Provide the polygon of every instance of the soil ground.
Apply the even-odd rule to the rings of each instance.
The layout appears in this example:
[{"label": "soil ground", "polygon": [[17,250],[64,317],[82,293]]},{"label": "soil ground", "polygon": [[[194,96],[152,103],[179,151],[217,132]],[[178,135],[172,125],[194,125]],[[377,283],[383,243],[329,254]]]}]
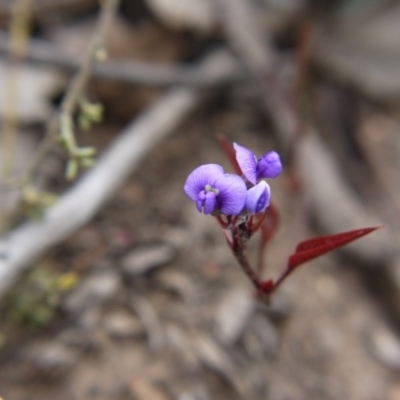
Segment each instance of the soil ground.
[{"label": "soil ground", "polygon": [[[39,330],[13,324],[3,317],[2,330],[7,343],[1,348],[0,377],[0,395],[6,400],[82,400],[97,399],[179,400],[238,399],[302,400],[311,399],[391,400],[400,399],[400,383],[397,370],[382,362],[382,349],[395,346],[388,335],[388,324],[376,299],[365,287],[358,271],[362,267],[335,255],[325,256],[299,269],[279,290],[268,307],[254,299],[252,286],[232,256],[221,231],[212,217],[199,214],[182,192],[183,183],[192,169],[203,163],[214,162],[229,166],[214,137],[215,131],[224,132],[228,138],[254,150],[259,155],[276,147],[267,125],[249,103],[229,101],[224,105],[211,103],[197,112],[176,132],[151,152],[125,185],[94,220],[49,254],[35,268],[47,264],[60,273],[73,270],[80,278],[77,287],[62,296],[52,319]],[[296,197],[289,192],[287,178],[284,174],[271,182],[273,198],[282,216],[282,225],[268,252],[266,274],[276,274],[297,242],[317,233],[300,227],[296,213]],[[130,273],[124,266],[129,254],[144,248],[157,248],[162,245],[172,246],[174,255],[143,273]],[[118,129],[108,124],[90,139],[106,143]],[[257,248],[257,238],[253,238],[249,251],[253,255]],[[2,309],[7,316],[8,306]],[[24,290],[22,285],[14,290]]]}]

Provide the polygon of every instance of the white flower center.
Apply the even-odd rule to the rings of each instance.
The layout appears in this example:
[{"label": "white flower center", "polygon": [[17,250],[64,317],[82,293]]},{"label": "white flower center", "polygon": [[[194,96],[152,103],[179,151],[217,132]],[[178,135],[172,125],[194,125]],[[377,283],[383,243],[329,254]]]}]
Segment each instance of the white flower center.
[{"label": "white flower center", "polygon": [[213,188],[211,185],[207,184],[205,187],[205,192],[210,192],[210,191],[214,193],[217,196],[219,194],[219,190],[217,188]]}]

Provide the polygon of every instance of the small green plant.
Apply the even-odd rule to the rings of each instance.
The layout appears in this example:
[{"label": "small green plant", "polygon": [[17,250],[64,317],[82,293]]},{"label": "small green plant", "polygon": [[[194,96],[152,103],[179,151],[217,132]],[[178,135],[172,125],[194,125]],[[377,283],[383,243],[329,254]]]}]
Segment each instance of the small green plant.
[{"label": "small green plant", "polygon": [[49,265],[44,264],[40,264],[33,269],[20,284],[15,287],[8,297],[8,305],[7,320],[12,323],[32,329],[40,329],[47,325],[52,319],[57,308],[60,304],[63,294],[74,288],[78,282],[79,279],[77,274],[73,272],[61,273],[54,272]]},{"label": "small green plant", "polygon": [[[78,147],[74,133],[74,124],[71,115],[66,114],[61,116],[61,121],[60,125],[61,129],[61,133],[58,139],[59,144],[66,149],[69,157],[65,173],[66,179],[71,181],[75,179],[79,171],[79,167],[88,168],[94,165],[94,157],[96,153],[96,149],[92,147]],[[92,117],[92,120],[87,119],[90,123],[94,122]],[[93,107],[96,105],[90,105]]]},{"label": "small green plant", "polygon": [[32,186],[27,186],[22,190],[21,197],[20,210],[22,214],[26,215],[33,219],[41,219],[45,210],[50,206],[54,204],[57,200],[57,196],[49,192],[40,190]]},{"label": "small green plant", "polygon": [[103,113],[104,109],[102,104],[98,103],[93,103],[85,98],[81,98],[79,103],[78,116],[78,124],[81,129],[86,130],[90,130],[95,123],[100,123],[103,119]]}]

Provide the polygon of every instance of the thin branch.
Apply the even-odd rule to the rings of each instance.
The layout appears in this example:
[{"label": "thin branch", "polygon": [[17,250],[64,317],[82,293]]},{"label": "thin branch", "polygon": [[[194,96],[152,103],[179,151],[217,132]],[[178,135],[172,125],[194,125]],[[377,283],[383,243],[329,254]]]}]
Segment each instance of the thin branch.
[{"label": "thin branch", "polygon": [[94,65],[98,57],[98,51],[102,49],[105,34],[114,17],[120,0],[108,0],[103,6],[102,12],[98,21],[96,31],[88,48],[87,54],[79,72],[77,73],[72,82],[69,89],[64,98],[61,107],[61,114],[71,114],[74,110],[80,97],[85,89],[91,74]]},{"label": "thin branch", "polygon": [[[245,79],[245,75],[243,70],[228,52],[221,53],[219,64],[215,63],[213,68],[206,67],[201,64],[200,66],[174,65],[158,63],[143,62],[136,60],[129,60],[123,59],[106,61],[93,67],[92,75],[97,78],[110,80],[125,83],[131,83],[156,86],[167,86],[179,84],[200,87],[214,86],[215,85],[236,82]],[[36,39],[31,39],[27,53],[27,60],[41,65],[59,68],[69,71],[74,71],[78,69],[81,64],[79,60],[60,52],[56,47],[47,41]],[[8,35],[0,32],[0,53],[7,54]]]},{"label": "thin branch", "polygon": [[[92,3],[95,7],[95,1],[90,2],[86,1],[78,0],[56,0],[58,1],[50,0],[42,0],[34,2],[34,9],[35,13],[42,13],[58,11],[71,8],[75,8],[80,6],[84,3]],[[10,11],[10,4],[9,6],[10,1],[6,0],[0,2],[0,12],[7,15]]]},{"label": "thin branch", "polygon": [[108,0],[103,6],[96,30],[93,36],[84,60],[80,69],[74,77],[62,102],[60,108],[60,133],[66,147],[69,152],[70,157],[75,156],[77,148],[73,125],[73,114],[77,107],[79,101],[83,95],[90,77],[95,63],[98,58],[101,51],[104,51],[103,46],[104,38],[106,30],[110,26],[119,5],[120,0]]},{"label": "thin branch", "polygon": [[[91,75],[92,70],[96,60],[97,54],[103,43],[105,34],[115,14],[119,4],[119,0],[108,0],[103,6],[101,14],[94,34],[84,60],[72,81],[67,91],[61,104],[59,113],[54,114],[47,125],[46,134],[39,147],[30,165],[25,173],[16,183],[25,186],[30,184],[36,171],[44,157],[52,148],[59,133],[63,121],[71,121],[73,113],[85,89]],[[72,131],[66,133],[65,129],[61,132],[69,136],[65,138],[67,143],[72,148],[76,141]]]}]

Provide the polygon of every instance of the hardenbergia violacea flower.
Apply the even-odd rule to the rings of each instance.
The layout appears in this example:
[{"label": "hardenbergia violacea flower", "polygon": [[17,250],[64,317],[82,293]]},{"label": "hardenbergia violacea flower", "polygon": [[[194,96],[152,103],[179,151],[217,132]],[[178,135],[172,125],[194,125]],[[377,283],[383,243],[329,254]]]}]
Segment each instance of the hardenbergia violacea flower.
[{"label": "hardenbergia violacea flower", "polygon": [[261,178],[276,177],[282,172],[282,167],[279,155],[275,152],[270,152],[261,157],[258,161],[251,151],[234,143],[238,163],[244,175],[240,176],[233,174],[226,174],[221,166],[217,164],[209,164],[203,165],[197,168],[189,175],[184,186],[184,190],[186,194],[196,205],[198,211],[207,214],[220,214],[228,216],[247,214],[256,214],[266,209],[270,202],[270,187],[264,180],[257,183]]},{"label": "hardenbergia violacea flower", "polygon": [[260,212],[265,210],[269,205],[270,201],[270,193],[271,193],[269,185],[265,181],[261,181],[256,185],[249,189],[248,189],[246,198],[245,209],[248,212],[252,214],[256,214]]},{"label": "hardenbergia violacea flower", "polygon": [[224,174],[223,168],[216,164],[206,164],[195,169],[189,176],[184,187],[184,191],[189,198],[194,201],[199,212],[203,212],[205,214],[209,214],[218,211],[225,215],[237,215],[242,211],[246,200],[247,191],[245,182],[239,176],[232,174]]},{"label": "hardenbergia violacea flower", "polygon": [[[311,239],[300,243],[293,254],[289,257],[287,265],[276,281],[262,279],[263,257],[267,244],[277,229],[279,222],[279,216],[277,210],[271,202],[271,190],[264,178],[276,178],[282,171],[282,164],[278,153],[271,151],[258,158],[248,149],[236,143],[231,146],[224,137],[220,136],[219,141],[236,169],[237,174],[229,174],[224,172],[222,166],[215,164],[207,164],[198,167],[189,175],[184,186],[184,192],[194,203],[199,212],[213,215],[224,230],[227,241],[233,253],[241,266],[256,287],[258,294],[268,300],[270,295],[283,281],[290,273],[300,265],[321,255],[345,245],[379,228],[365,228],[333,235]],[[251,267],[246,255],[246,243],[257,231],[261,231],[261,243],[257,271]]]},{"label": "hardenbergia violacea flower", "polygon": [[236,159],[244,176],[246,177],[248,181],[254,184],[261,179],[266,178],[276,178],[282,171],[282,164],[279,155],[274,151],[268,152],[258,159],[256,158],[255,154],[246,148],[234,143],[233,146],[236,152]]}]

